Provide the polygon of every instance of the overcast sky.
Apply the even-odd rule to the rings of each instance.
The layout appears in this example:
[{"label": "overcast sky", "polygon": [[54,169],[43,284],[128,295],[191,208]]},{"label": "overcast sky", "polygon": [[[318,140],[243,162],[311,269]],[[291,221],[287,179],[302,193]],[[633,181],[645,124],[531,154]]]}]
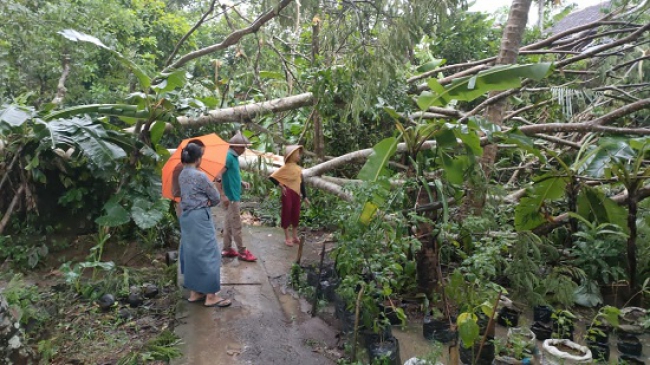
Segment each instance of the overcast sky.
[{"label": "overcast sky", "polygon": [[[476,0],[475,4],[469,9],[476,11],[482,11],[492,13],[504,6],[509,6],[512,2],[512,0]],[[566,0],[562,3],[568,5],[572,3],[576,3],[580,9],[601,3],[604,0]],[[537,6],[535,2],[531,5],[531,11],[529,15],[529,26],[537,21]]]}]

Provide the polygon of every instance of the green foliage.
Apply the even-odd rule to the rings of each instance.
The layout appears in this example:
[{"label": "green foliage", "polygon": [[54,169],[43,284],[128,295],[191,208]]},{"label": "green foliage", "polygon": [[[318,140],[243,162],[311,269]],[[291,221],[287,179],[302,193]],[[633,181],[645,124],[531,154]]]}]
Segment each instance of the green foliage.
[{"label": "green foliage", "polygon": [[621,259],[624,255],[624,249],[627,236],[620,227],[614,224],[606,223],[598,224],[586,221],[583,217],[576,216],[580,218],[582,225],[582,230],[573,234],[577,238],[570,252],[573,257],[572,263],[584,271],[587,280],[596,282],[600,284],[607,284],[617,281],[625,275],[624,264]]},{"label": "green foliage", "polygon": [[0,261],[10,260],[16,268],[29,269],[33,269],[37,267],[48,254],[49,252],[48,246],[46,245],[44,236],[36,236],[36,238],[24,231],[23,235],[14,235],[0,236]]},{"label": "green foliage", "polygon": [[43,296],[35,285],[26,283],[22,274],[14,274],[3,290],[2,294],[11,308],[18,314],[18,319],[23,327],[29,324],[30,331],[28,335],[32,334],[37,335],[45,326],[50,317],[49,313],[42,307],[40,306]]},{"label": "green foliage", "polygon": [[515,228],[519,231],[531,230],[547,221],[545,214],[549,214],[543,210],[547,202],[559,199],[564,196],[567,182],[566,177],[549,175],[537,177],[532,187],[527,190],[527,195],[521,199],[515,210]]},{"label": "green foliage", "polygon": [[431,91],[423,91],[416,101],[421,110],[426,110],[432,106],[444,106],[449,104],[452,100],[465,101],[471,101],[485,94],[490,91],[495,91],[505,90],[521,86],[521,78],[525,77],[540,80],[548,75],[552,68],[551,63],[539,63],[541,64],[518,65],[507,65],[495,66],[488,70],[482,71],[476,75],[454,79],[451,84],[445,87],[432,78],[426,81]]}]

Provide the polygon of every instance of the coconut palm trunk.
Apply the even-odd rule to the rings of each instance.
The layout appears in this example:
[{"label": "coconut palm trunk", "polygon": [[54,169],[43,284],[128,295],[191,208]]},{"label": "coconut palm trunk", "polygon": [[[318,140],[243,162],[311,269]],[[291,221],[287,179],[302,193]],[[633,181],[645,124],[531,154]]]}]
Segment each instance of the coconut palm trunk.
[{"label": "coconut palm trunk", "polygon": [[[532,0],[513,0],[510,10],[507,22],[504,28],[498,57],[496,61],[496,65],[515,64],[527,22]],[[487,184],[482,184],[481,187],[476,186],[470,189],[462,210],[465,213],[480,214],[485,203],[485,199],[487,195],[485,191]],[[485,146],[483,155],[480,161],[485,178],[489,181],[491,176],[497,153],[497,145],[492,144]],[[502,125],[502,121],[506,111],[506,100],[502,99],[488,107],[486,112],[488,120],[497,125]],[[491,92],[489,97],[495,96],[499,92]]]}]

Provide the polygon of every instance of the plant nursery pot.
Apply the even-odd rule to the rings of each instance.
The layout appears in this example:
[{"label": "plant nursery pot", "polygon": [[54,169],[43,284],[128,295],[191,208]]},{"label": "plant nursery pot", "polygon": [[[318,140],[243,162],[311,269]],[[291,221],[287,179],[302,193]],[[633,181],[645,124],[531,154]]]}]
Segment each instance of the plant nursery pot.
[{"label": "plant nursery pot", "polygon": [[391,325],[398,325],[402,324],[402,322],[397,314],[397,313],[390,305],[386,306],[385,306],[381,304],[379,306],[380,309],[383,313],[385,317],[389,320]]},{"label": "plant nursery pot", "polygon": [[[428,340],[434,340],[440,342],[444,344],[454,341],[457,337],[458,333],[450,328],[450,324],[448,320],[441,320],[435,319],[429,315],[425,315],[423,323],[423,336]],[[452,318],[452,322],[455,322],[455,318]]]},{"label": "plant nursery pot", "polygon": [[159,294],[159,290],[157,286],[153,284],[145,284],[143,287],[142,291],[145,298],[150,299],[155,297]]},{"label": "plant nursery pot", "polygon": [[399,350],[399,343],[397,339],[391,336],[380,341],[367,344],[367,349],[369,356],[370,363],[379,363],[389,365],[401,365],[401,362]]},{"label": "plant nursery pot", "polygon": [[[523,365],[525,360],[521,359],[517,359],[512,357],[506,356],[495,356],[493,363],[495,365]],[[530,360],[525,363],[530,364]]]},{"label": "plant nursery pot", "polygon": [[515,310],[511,308],[503,307],[498,314],[497,323],[505,327],[517,327],[519,319],[519,313]]},{"label": "plant nursery pot", "polygon": [[541,364],[555,365],[564,364],[562,365],[583,364],[589,364],[593,363],[593,360],[591,351],[588,347],[582,346],[572,341],[565,339],[548,339],[543,342],[541,354],[542,352]]},{"label": "plant nursery pot", "polygon": [[641,356],[642,350],[642,345],[640,342],[638,337],[634,335],[625,333],[619,333],[617,345],[617,349],[621,354],[628,355],[633,357],[637,357]]},{"label": "plant nursery pot", "polygon": [[620,355],[618,359],[618,364],[635,365],[645,365],[645,362],[638,358],[632,356],[626,355]]},{"label": "plant nursery pot", "polygon": [[592,357],[595,362],[602,362],[606,363],[609,362],[610,354],[610,349],[608,343],[603,343],[591,341],[586,341],[587,347],[592,351]]},{"label": "plant nursery pot", "polygon": [[526,349],[527,349],[534,353],[536,350],[536,342],[537,338],[535,334],[529,329],[524,327],[513,327],[509,329],[507,335],[507,343],[515,343],[520,341],[516,340],[521,340],[520,342],[526,342]]},{"label": "plant nursery pot", "polygon": [[551,319],[553,311],[551,307],[547,306],[535,306],[533,309],[533,313],[534,321],[537,322],[547,323],[551,322]]},{"label": "plant nursery pot", "polygon": [[488,337],[485,342],[482,349],[479,357],[476,363],[473,362],[479,350],[480,344],[480,340],[474,343],[473,347],[467,348],[463,345],[461,340],[459,348],[459,352],[461,363],[465,365],[491,365],[495,358],[495,348],[493,342],[493,338]]},{"label": "plant nursery pot", "polygon": [[168,251],[166,254],[166,262],[167,266],[170,266],[178,261],[178,251]]},{"label": "plant nursery pot", "polygon": [[[346,304],[344,300],[337,296],[337,300],[335,302],[335,312],[336,318],[338,318],[341,325],[341,331],[344,333],[351,333],[354,331],[355,319],[355,313],[347,309]],[[359,327],[362,328],[363,326],[360,319]]]},{"label": "plant nursery pot", "polygon": [[[612,330],[608,327],[600,326],[593,326],[588,329],[587,335],[589,341],[593,342],[604,343],[604,344],[608,343],[609,337],[609,331]],[[592,329],[597,330],[601,332],[603,333],[593,332],[588,332]]]},{"label": "plant nursery pot", "polygon": [[392,334],[392,328],[389,326],[385,326],[380,333],[376,333],[369,330],[362,330],[360,335],[362,340],[366,347],[368,347],[372,344],[382,342],[382,339],[388,339],[394,337]]},{"label": "plant nursery pot", "polygon": [[538,340],[543,341],[551,338],[553,330],[552,330],[551,326],[540,322],[536,322],[531,326],[531,330],[535,335],[537,339]]},{"label": "plant nursery pot", "polygon": [[109,311],[111,307],[115,304],[115,299],[113,295],[111,294],[105,294],[97,300],[97,303],[102,311]]}]

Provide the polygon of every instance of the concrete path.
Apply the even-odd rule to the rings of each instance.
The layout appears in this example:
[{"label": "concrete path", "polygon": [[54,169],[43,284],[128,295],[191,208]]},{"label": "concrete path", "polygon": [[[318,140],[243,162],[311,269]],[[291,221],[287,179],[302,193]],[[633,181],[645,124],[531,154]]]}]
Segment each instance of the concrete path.
[{"label": "concrete path", "polygon": [[[334,347],[336,343],[336,330],[317,317],[312,319],[308,313],[311,307],[303,300],[297,299],[283,290],[283,285],[297,254],[297,247],[290,248],[285,246],[283,232],[278,228],[243,226],[243,241],[258,258],[256,263],[241,262],[236,259],[223,259],[221,273],[222,293],[234,301],[230,308],[205,308],[200,304],[180,303],[177,315],[180,324],[174,330],[183,342],[181,347],[184,357],[171,364],[213,365],[264,364],[303,365],[334,364],[326,349]],[[217,228],[222,225],[224,211],[216,207],[213,211]],[[304,247],[305,256],[313,255],[314,248]],[[218,243],[222,244],[221,236]]]}]

